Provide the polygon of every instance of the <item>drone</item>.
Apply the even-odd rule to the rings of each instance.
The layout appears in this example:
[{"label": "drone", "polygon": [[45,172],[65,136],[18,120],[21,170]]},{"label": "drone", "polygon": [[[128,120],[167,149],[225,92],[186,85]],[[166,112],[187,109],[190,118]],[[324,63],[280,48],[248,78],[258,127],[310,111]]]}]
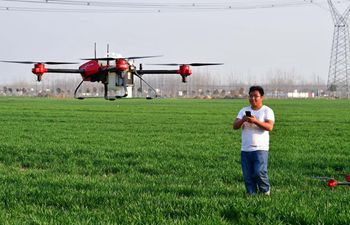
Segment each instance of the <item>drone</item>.
[{"label": "drone", "polygon": [[[81,65],[76,69],[48,68],[45,66],[48,65],[78,64],[75,62],[67,62],[49,61],[45,62],[23,61],[13,61],[1,60],[1,62],[9,63],[34,64],[31,72],[37,76],[37,81],[40,82],[45,73],[76,73],[81,75],[82,81],[79,83],[74,92],[74,98],[79,99],[83,99],[87,98],[77,95],[79,89],[84,82],[96,82],[104,84],[104,98],[107,100],[114,100],[117,98],[132,97],[132,89],[134,86],[134,77],[140,78],[140,84],[144,83],[154,92],[154,96],[158,97],[157,92],[149,83],[144,80],[142,76],[146,74],[177,74],[181,76],[182,82],[186,83],[187,79],[192,73],[191,66],[195,67],[200,66],[205,66],[222,65],[222,63],[196,63],[180,64],[176,63],[160,64],[150,64],[148,65],[178,66],[178,69],[174,70],[144,70],[142,64],[139,65],[139,70],[135,65],[134,60],[147,58],[160,57],[161,55],[142,56],[124,57],[120,55],[114,55],[109,53],[109,45],[107,45],[107,57],[96,58],[96,42],[95,45],[95,58],[86,58],[80,59],[88,61]],[[152,97],[147,97],[147,99],[152,99]]]},{"label": "drone", "polygon": [[346,182],[340,182],[336,180],[333,178],[329,179],[327,183],[327,186],[331,188],[332,189],[336,187],[337,186],[345,185],[346,186],[350,186],[350,175],[346,175],[345,178]]},{"label": "drone", "polygon": [[330,189],[333,189],[338,186],[350,186],[350,174],[343,176],[345,177],[345,181],[342,182],[338,181],[332,177],[317,177],[319,176],[313,177],[313,178],[321,180],[325,180],[327,185]]}]

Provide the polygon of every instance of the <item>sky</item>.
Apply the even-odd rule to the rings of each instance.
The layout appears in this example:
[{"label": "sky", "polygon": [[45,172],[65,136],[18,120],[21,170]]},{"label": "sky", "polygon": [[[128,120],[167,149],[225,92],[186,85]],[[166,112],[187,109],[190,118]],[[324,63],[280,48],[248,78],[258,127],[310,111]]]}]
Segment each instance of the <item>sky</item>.
[{"label": "sky", "polygon": [[[193,3],[193,9],[175,5],[175,3],[191,4],[191,1],[151,1],[141,0],[127,1],[137,6],[116,7],[117,1],[108,0],[91,2],[90,12],[82,12],[88,6],[78,5],[27,3],[23,1],[0,1],[0,60],[61,61],[84,62],[79,59],[94,56],[94,43],[97,42],[97,54],[101,57],[105,56],[107,43],[111,46],[109,51],[119,53],[126,57],[150,55],[163,55],[163,57],[139,60],[135,63],[172,63],[217,62],[224,63],[224,65],[205,68],[193,68],[193,74],[206,71],[224,82],[226,77],[233,77],[239,81],[248,82],[262,82],[278,71],[289,72],[298,80],[327,82],[333,32],[333,21],[326,0],[313,0],[313,3],[307,4],[307,0],[254,1],[250,0],[241,1],[199,0]],[[34,82],[36,78],[31,72],[32,65],[12,64],[0,63],[0,84],[15,82]],[[341,13],[350,5],[350,1],[341,0],[334,3]],[[47,8],[54,9],[77,9],[77,12],[48,12]],[[167,69],[160,66],[144,65],[144,69]],[[109,7],[94,7],[93,3],[109,4]],[[15,7],[22,9],[31,8],[31,11],[15,11]],[[76,68],[80,64],[66,66],[62,68]],[[170,4],[157,8],[155,3]],[[40,13],[32,9],[42,7]],[[211,4],[211,9],[201,9]],[[75,1],[83,4],[89,1]],[[231,6],[230,10],[222,9]],[[287,5],[296,3],[301,5]]]}]

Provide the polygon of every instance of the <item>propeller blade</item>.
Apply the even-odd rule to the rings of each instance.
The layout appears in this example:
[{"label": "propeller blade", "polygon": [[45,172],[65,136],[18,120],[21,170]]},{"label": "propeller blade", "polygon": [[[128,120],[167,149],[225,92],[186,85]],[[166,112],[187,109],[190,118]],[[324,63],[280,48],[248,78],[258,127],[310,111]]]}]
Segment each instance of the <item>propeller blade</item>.
[{"label": "propeller blade", "polygon": [[313,176],[310,178],[321,180],[326,180],[335,179],[333,177],[321,176]]},{"label": "propeller blade", "polygon": [[187,65],[194,66],[208,66],[219,65],[223,65],[223,63],[192,63]]},{"label": "propeller blade", "polygon": [[164,55],[154,55],[152,56],[139,56],[131,57],[127,57],[127,59],[135,59],[148,58],[161,57]]},{"label": "propeller blade", "polygon": [[176,66],[187,65],[196,67],[197,66],[206,66],[219,65],[223,65],[223,63],[192,63],[186,64],[170,63],[167,63],[163,64],[146,64],[149,65],[159,65],[172,66]]},{"label": "propeller blade", "polygon": [[110,60],[123,59],[134,59],[149,58],[157,57],[161,57],[164,55],[156,55],[152,56],[143,56],[127,57],[108,57],[92,58],[83,58],[80,60],[102,60],[106,61]]},{"label": "propeller blade", "polygon": [[33,64],[36,62],[28,61],[13,61],[1,60],[1,62],[11,63],[15,63],[28,64]]},{"label": "propeller blade", "polygon": [[177,66],[182,65],[184,64],[172,63],[165,63],[163,64],[146,64],[149,65],[158,65],[171,66]]},{"label": "propeller blade", "polygon": [[54,65],[67,64],[77,64],[77,62],[53,62],[51,61],[47,62],[31,61],[13,61],[1,60],[1,62],[12,63],[28,64],[35,64],[39,63],[44,64]]},{"label": "propeller blade", "polygon": [[79,64],[76,62],[55,62],[51,61],[53,62],[41,62],[44,64],[52,65],[67,64]]}]

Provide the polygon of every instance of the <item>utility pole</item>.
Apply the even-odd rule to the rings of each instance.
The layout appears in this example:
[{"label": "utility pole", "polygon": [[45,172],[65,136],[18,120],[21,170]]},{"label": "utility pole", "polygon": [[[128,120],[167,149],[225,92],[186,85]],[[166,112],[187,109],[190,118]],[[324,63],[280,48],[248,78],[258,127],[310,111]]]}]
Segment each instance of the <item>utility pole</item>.
[{"label": "utility pole", "polygon": [[342,15],[335,7],[332,1],[328,0],[328,2],[332,16],[334,24],[333,40],[332,44],[331,55],[329,70],[327,88],[330,93],[333,97],[350,97],[349,88],[350,65],[350,61],[349,32],[348,21],[350,9],[349,5]]}]

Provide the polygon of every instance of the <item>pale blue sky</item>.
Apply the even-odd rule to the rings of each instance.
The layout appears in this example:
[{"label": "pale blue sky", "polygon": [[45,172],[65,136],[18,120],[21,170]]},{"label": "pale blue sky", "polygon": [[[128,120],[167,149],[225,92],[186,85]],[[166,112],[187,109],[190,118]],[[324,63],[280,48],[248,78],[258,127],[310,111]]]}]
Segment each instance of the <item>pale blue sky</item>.
[{"label": "pale blue sky", "polygon": [[[34,12],[12,11],[0,10],[0,60],[67,61],[79,61],[80,58],[93,57],[93,44],[97,42],[98,56],[104,56],[107,42],[112,51],[120,53],[125,56],[162,55],[165,57],[136,61],[146,63],[167,63],[214,62],[224,62],[224,66],[207,68],[210,73],[222,79],[233,74],[239,80],[245,81],[251,79],[259,81],[266,78],[267,73],[274,70],[293,71],[299,77],[306,80],[313,80],[317,76],[326,83],[327,79],[333,30],[333,24],[326,0],[314,0],[318,5],[313,4],[290,7],[259,8],[224,10],[193,10],[189,12],[179,9],[172,12],[163,9],[159,12],[138,13],[134,12],[112,13],[92,13]],[[36,78],[31,72],[31,65],[4,64],[0,63],[1,84],[12,81],[32,81]],[[304,2],[287,0],[274,1],[208,1],[198,0],[196,4],[212,2],[223,3],[223,5],[242,6],[249,2],[253,5],[260,6],[278,2]],[[6,6],[29,6],[26,4],[0,1],[0,8]],[[343,0],[336,5],[342,13],[350,1]],[[66,6],[53,5],[52,8],[62,8]],[[28,4],[31,7],[37,7],[41,4]],[[153,2],[140,0],[135,2]],[[149,66],[144,66],[144,68],[156,68]]]}]

